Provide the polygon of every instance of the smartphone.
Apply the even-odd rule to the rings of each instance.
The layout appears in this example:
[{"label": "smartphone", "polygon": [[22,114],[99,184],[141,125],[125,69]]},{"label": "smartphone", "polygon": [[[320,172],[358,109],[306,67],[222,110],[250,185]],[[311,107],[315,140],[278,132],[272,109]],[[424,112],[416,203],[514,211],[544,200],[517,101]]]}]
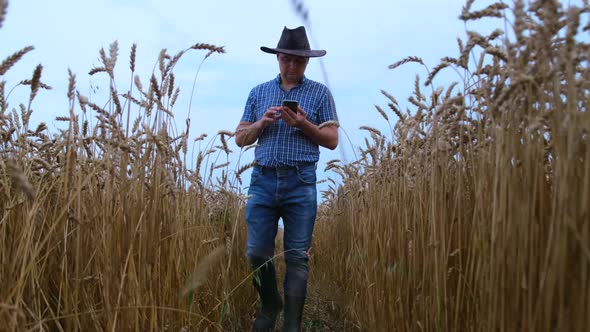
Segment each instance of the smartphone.
[{"label": "smartphone", "polygon": [[283,102],[283,106],[286,106],[290,108],[293,112],[297,113],[298,107],[298,102],[293,100],[284,100]]}]

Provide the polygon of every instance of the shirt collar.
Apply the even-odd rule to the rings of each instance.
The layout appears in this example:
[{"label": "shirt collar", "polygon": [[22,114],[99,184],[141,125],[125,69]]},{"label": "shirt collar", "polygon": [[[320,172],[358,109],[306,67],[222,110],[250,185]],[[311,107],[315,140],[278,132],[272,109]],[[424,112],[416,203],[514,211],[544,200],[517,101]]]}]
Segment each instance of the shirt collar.
[{"label": "shirt collar", "polygon": [[[308,80],[304,74],[301,80],[297,86],[297,87],[300,86],[304,85],[307,81]],[[275,80],[279,86],[282,82],[281,76],[282,75],[278,74]]]}]

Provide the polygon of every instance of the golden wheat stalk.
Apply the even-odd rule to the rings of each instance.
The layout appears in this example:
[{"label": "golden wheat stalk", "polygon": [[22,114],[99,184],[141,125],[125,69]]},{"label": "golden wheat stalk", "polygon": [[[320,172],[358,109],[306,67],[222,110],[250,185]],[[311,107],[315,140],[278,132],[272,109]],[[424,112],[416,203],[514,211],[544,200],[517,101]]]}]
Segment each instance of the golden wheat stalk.
[{"label": "golden wheat stalk", "polygon": [[105,67],[111,79],[114,79],[114,69],[117,61],[118,53],[118,41],[114,41],[109,47],[109,57],[107,61],[106,63],[105,61]]},{"label": "golden wheat stalk", "polygon": [[27,53],[33,50],[35,48],[32,46],[28,46],[14,53],[8,57],[1,63],[0,64],[0,75],[3,75],[15,64]]},{"label": "golden wheat stalk", "polygon": [[251,162],[242,166],[236,171],[236,175],[240,175],[247,170],[257,165],[257,161],[255,160]]},{"label": "golden wheat stalk", "polygon": [[235,136],[234,135],[234,133],[230,131],[226,130],[219,130],[218,133],[218,135],[223,135],[231,137]]},{"label": "golden wheat stalk", "polygon": [[143,95],[144,94],[143,90],[143,86],[140,79],[139,75],[135,75],[134,78],[134,83],[139,92]]},{"label": "golden wheat stalk", "polygon": [[363,125],[358,128],[361,130],[365,130],[375,134],[375,135],[379,136],[383,136],[381,132],[377,129],[373,127]]},{"label": "golden wheat stalk", "polygon": [[334,126],[338,127],[340,126],[338,121],[332,120],[321,123],[318,127],[320,129],[324,128],[322,127],[330,126]]},{"label": "golden wheat stalk", "polygon": [[415,62],[424,65],[424,64],[423,60],[419,57],[413,56],[409,56],[392,64],[387,67],[390,69],[394,69],[402,65],[411,62]]},{"label": "golden wheat stalk", "polygon": [[486,17],[496,17],[500,18],[503,17],[503,10],[509,7],[508,5],[500,2],[492,4],[482,10],[470,12],[469,8],[473,2],[472,0],[469,1],[469,6],[464,7],[464,9],[458,18],[464,21],[475,20]]},{"label": "golden wheat stalk", "polygon": [[205,43],[198,43],[191,46],[190,49],[201,50],[208,50],[210,51],[209,55],[211,52],[220,53],[225,53],[225,51],[224,47],[220,47],[213,45]]},{"label": "golden wheat stalk", "polygon": [[7,161],[6,165],[9,177],[12,181],[13,188],[17,190],[22,192],[29,201],[33,200],[35,196],[35,192],[33,187],[24,173],[21,167],[20,167],[13,161]]},{"label": "golden wheat stalk", "polygon": [[5,17],[7,12],[8,2],[7,0],[0,0],[0,28],[1,28]]},{"label": "golden wheat stalk", "polygon": [[135,71],[136,54],[137,48],[137,44],[135,43],[133,43],[131,48],[130,57],[130,69],[132,73],[132,75]]},{"label": "golden wheat stalk", "polygon": [[[53,88],[50,86],[40,81],[39,81],[35,84],[38,84],[38,88],[40,88],[48,90],[52,90]],[[24,79],[26,80],[21,80],[18,84],[20,85],[31,86],[33,82],[33,80],[29,79]]]},{"label": "golden wheat stalk", "polygon": [[88,75],[92,75],[91,76],[97,73],[101,72],[105,72],[108,70],[104,67],[96,67],[92,69],[88,72]]},{"label": "golden wheat stalk", "polygon": [[425,85],[428,86],[432,83],[432,81],[439,71],[449,66],[451,64],[450,63],[446,61],[443,61],[436,66],[433,69],[429,74],[426,81],[425,80]]},{"label": "golden wheat stalk", "polygon": [[212,163],[212,167],[214,165],[214,167],[211,168],[214,170],[217,169],[224,168],[230,165],[230,162],[226,162],[218,165],[213,164]]},{"label": "golden wheat stalk", "polygon": [[5,87],[6,81],[0,81],[0,117],[4,117],[4,112],[6,111],[7,105],[5,98]]},{"label": "golden wheat stalk", "polygon": [[189,279],[180,292],[181,296],[185,296],[191,291],[195,290],[199,287],[204,284],[211,270],[221,259],[224,255],[226,250],[225,246],[219,246],[201,260],[201,261],[195,268]]},{"label": "golden wheat stalk", "polygon": [[76,77],[70,69],[68,67],[68,82],[69,80],[68,87],[68,91],[67,93],[68,101],[69,99],[72,103],[73,105],[75,93]]},{"label": "golden wheat stalk", "polygon": [[208,135],[209,134],[204,133],[202,134],[194,140],[195,142],[204,140]]},{"label": "golden wheat stalk", "polygon": [[245,152],[249,150],[257,147],[259,145],[256,143],[249,145],[243,148],[243,152]]},{"label": "golden wheat stalk", "polygon": [[181,88],[177,87],[174,92],[171,99],[170,106],[171,108],[174,107],[175,104],[180,93],[180,89]]},{"label": "golden wheat stalk", "polygon": [[170,73],[168,77],[168,81],[167,94],[168,98],[171,98],[173,93],[174,93],[175,75],[172,73]]},{"label": "golden wheat stalk", "polygon": [[389,121],[389,119],[387,115],[381,107],[377,105],[374,105],[375,108],[382,117],[387,121]]},{"label": "golden wheat stalk", "polygon": [[228,155],[232,152],[231,151],[228,146],[227,142],[225,138],[225,135],[220,135],[220,140],[222,144],[221,146],[217,146],[222,150]]}]

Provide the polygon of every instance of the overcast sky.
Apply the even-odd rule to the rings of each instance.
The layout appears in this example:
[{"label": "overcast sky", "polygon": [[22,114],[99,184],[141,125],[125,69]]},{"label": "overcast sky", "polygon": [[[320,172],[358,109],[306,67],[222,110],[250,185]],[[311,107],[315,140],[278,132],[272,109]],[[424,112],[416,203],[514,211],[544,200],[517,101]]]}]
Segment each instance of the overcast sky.
[{"label": "overcast sky", "polygon": [[[43,82],[52,86],[53,91],[41,91],[34,106],[33,126],[42,121],[51,127],[64,125],[53,120],[56,116],[67,115],[67,68],[77,75],[78,88],[83,94],[92,96],[91,86],[108,91],[108,85],[96,76],[88,76],[88,71],[98,63],[98,50],[117,40],[120,48],[116,74],[122,84],[129,84],[129,49],[134,42],[138,44],[136,73],[147,83],[160,50],[165,47],[171,55],[198,42],[224,46],[227,54],[215,54],[205,62],[199,75],[191,109],[191,133],[195,137],[202,133],[214,134],[221,129],[234,130],[242,114],[247,95],[253,86],[273,78],[279,73],[275,56],[260,51],[260,46],[275,47],[284,26],[291,28],[303,25],[301,18],[294,12],[291,0],[218,1],[178,0],[62,0],[52,1],[30,0],[11,0],[0,34],[0,60],[27,45],[33,45],[36,49],[28,54],[1,79],[8,81],[8,89],[21,80],[30,78],[36,64],[44,64]],[[392,71],[387,66],[409,55],[420,56],[431,69],[437,64],[442,56],[457,56],[457,37],[464,38],[466,29],[485,32],[504,27],[504,21],[487,19],[470,23],[467,27],[457,18],[464,4],[463,0],[417,0],[413,1],[371,0],[356,1],[308,0],[303,2],[309,12],[311,48],[327,50],[327,55],[323,58],[342,127],[349,135],[354,146],[361,145],[365,133],[358,131],[360,125],[370,125],[386,132],[388,126],[374,109],[375,104],[385,106],[387,101],[380,93],[381,88],[388,91],[403,103],[412,91],[415,75],[427,76],[425,69],[415,64],[409,64]],[[176,119],[183,124],[188,108],[188,100],[197,68],[205,52],[196,51],[185,55],[174,70],[182,97],[174,108]],[[349,142],[341,136],[342,149],[332,151],[322,149],[322,162],[338,157],[352,159]],[[308,78],[324,82],[318,59],[311,59],[306,74]],[[29,92],[25,87],[13,93],[9,102],[13,108],[25,100],[19,94]],[[476,0],[473,7],[479,10],[493,2],[488,0]],[[441,79],[459,80],[450,70]],[[445,85],[449,83],[435,80],[434,85]],[[126,85],[120,85],[119,90],[126,91]],[[254,154],[244,157],[250,162]],[[232,140],[233,150],[239,150]]]}]

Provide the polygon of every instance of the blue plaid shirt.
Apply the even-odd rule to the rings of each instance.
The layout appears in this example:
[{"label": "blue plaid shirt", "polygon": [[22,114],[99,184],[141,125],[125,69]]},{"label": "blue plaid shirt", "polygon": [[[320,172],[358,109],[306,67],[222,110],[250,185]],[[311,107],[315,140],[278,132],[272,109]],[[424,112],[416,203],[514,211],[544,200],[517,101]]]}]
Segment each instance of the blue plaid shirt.
[{"label": "blue plaid shirt", "polygon": [[[302,82],[287,92],[280,87],[281,79],[279,74],[277,78],[254,87],[249,94],[241,121],[253,123],[260,119],[270,106],[282,106],[283,100],[295,100],[307,114],[306,118],[316,126],[328,121],[337,120],[334,100],[328,88],[322,84],[303,77]],[[319,146],[310,140],[299,128],[290,127],[284,120],[280,119],[272,125],[266,128],[258,138],[258,144],[255,150],[255,158],[259,165],[270,167],[293,166],[308,162],[317,162],[319,158]]]}]

